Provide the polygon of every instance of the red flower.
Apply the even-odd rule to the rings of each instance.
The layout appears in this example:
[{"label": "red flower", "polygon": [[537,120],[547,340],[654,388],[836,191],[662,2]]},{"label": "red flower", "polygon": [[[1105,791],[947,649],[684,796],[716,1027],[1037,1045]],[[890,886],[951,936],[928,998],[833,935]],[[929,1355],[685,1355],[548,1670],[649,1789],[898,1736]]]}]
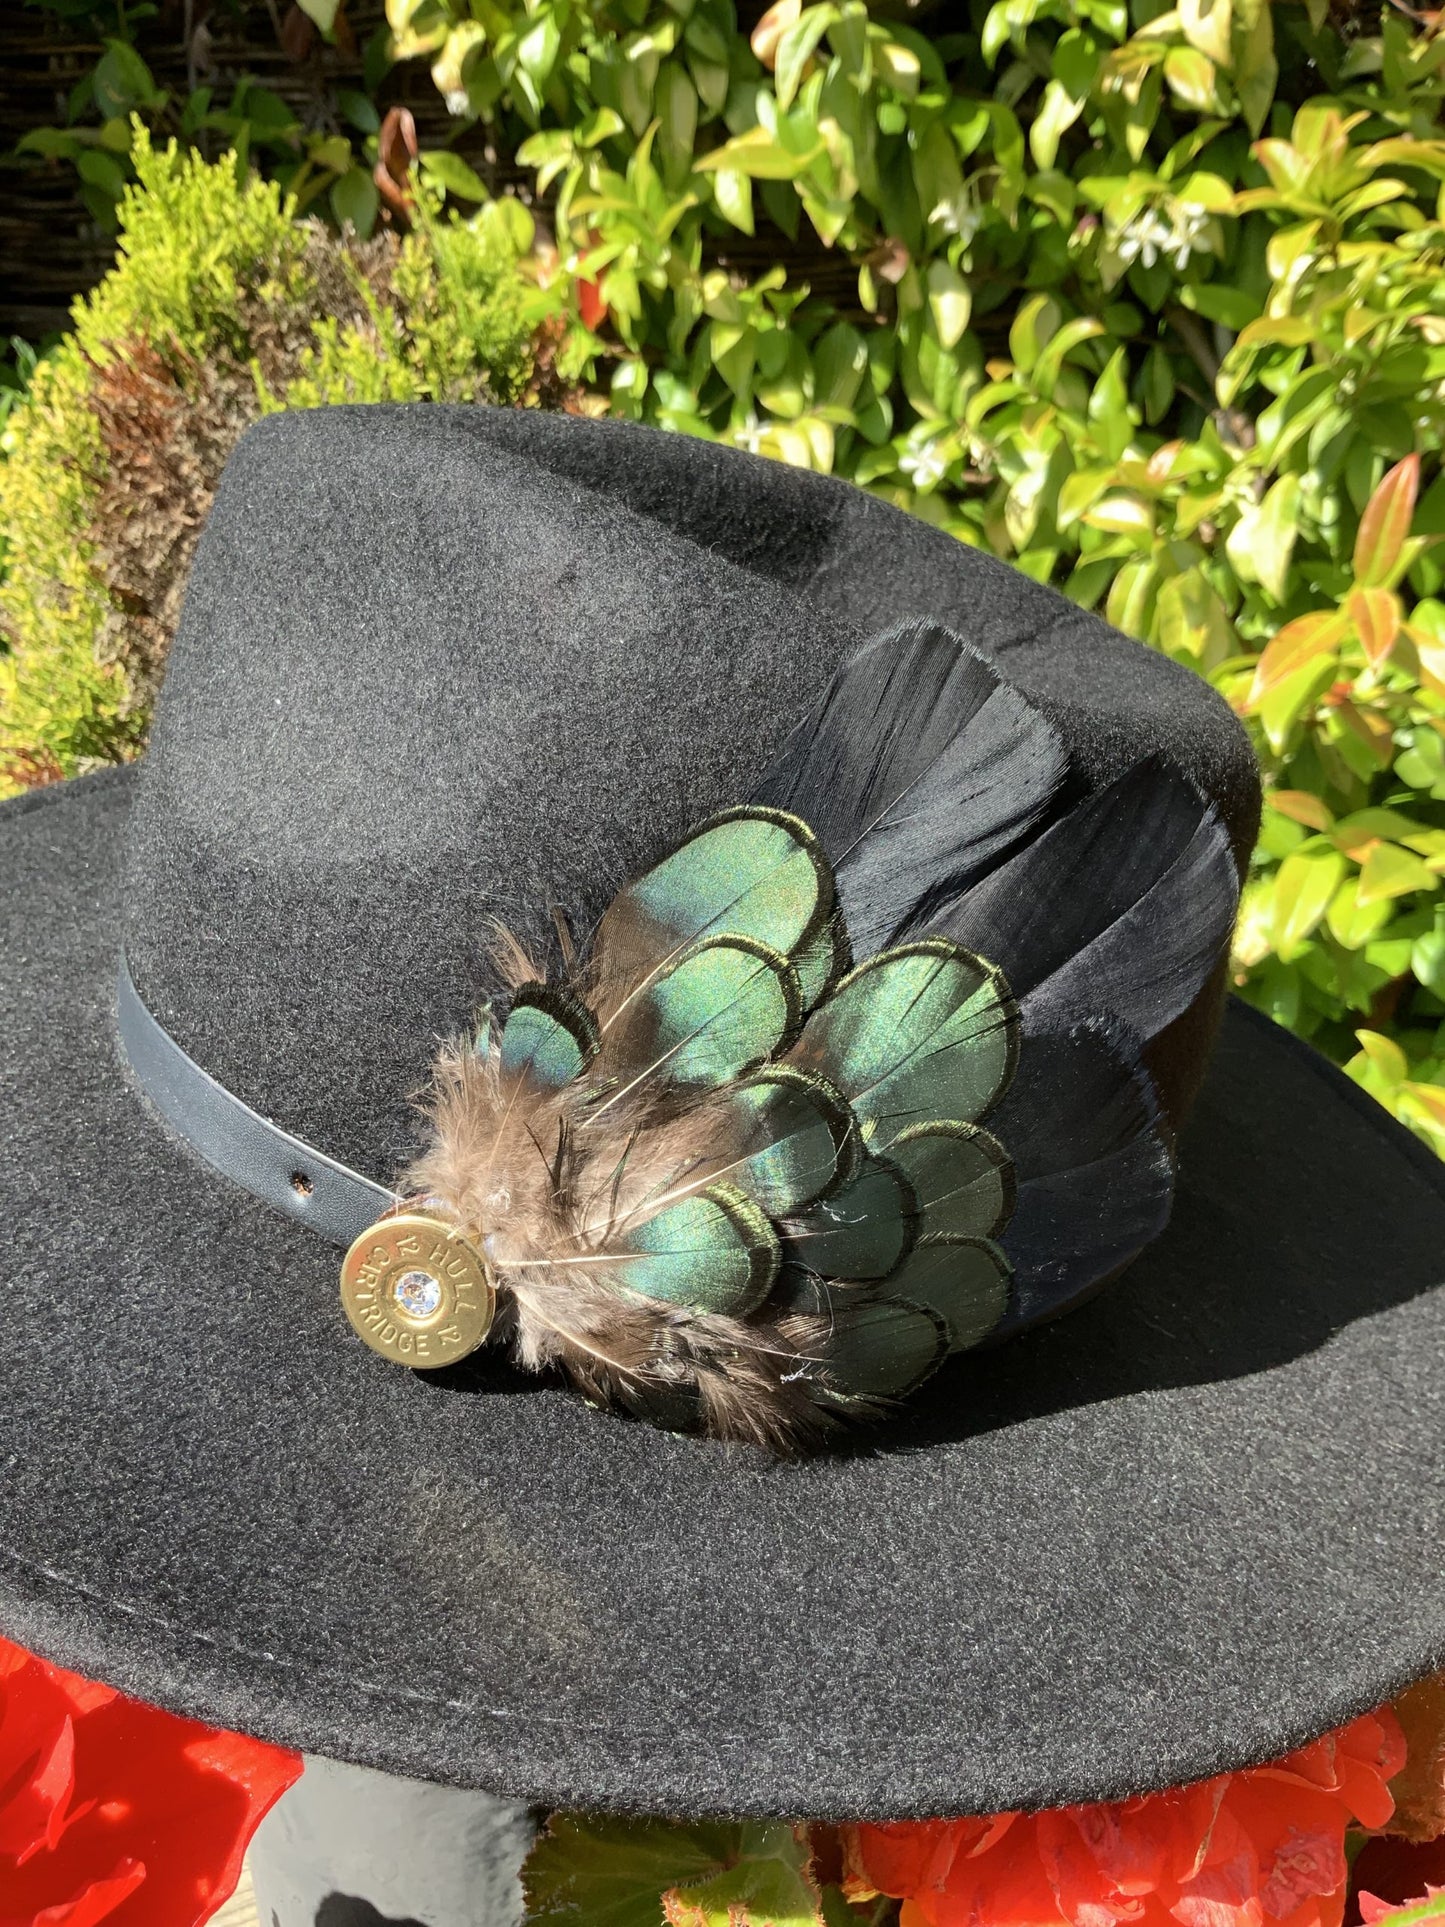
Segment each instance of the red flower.
[{"label": "red flower", "polygon": [[302,1771],[300,1755],[162,1712],[36,1658],[0,1637],[0,1927],[198,1927],[231,1895],[239,1878],[243,1852],[263,1814]]},{"label": "red flower", "polygon": [[1348,1880],[1343,1836],[1351,1821],[1378,1829],[1394,1812],[1388,1781],[1405,1763],[1404,1739],[1394,1714],[1386,1708],[1267,1766],[1116,1803],[958,1821],[857,1827],[848,1835],[849,1891],[859,1899],[874,1891],[904,1898],[903,1927],[1192,1927],[1339,1927]]}]

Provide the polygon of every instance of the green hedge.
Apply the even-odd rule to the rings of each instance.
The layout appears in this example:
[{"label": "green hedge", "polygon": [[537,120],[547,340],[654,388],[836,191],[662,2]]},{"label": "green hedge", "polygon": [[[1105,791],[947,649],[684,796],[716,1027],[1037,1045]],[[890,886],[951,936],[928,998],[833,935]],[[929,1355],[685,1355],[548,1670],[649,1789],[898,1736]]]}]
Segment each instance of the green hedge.
[{"label": "green hedge", "polygon": [[523,399],[534,379],[535,351],[552,299],[522,272],[533,223],[517,202],[494,204],[468,223],[423,211],[407,238],[342,239],[296,213],[277,187],[237,169],[233,156],[212,165],[171,145],[157,151],[139,128],[132,158],[137,177],[121,200],[118,266],[75,312],[73,332],[33,370],[27,395],[9,408],[0,447],[0,526],[5,530],[5,572],[0,589],[0,793],[132,755],[143,740],[151,697],[173,631],[194,542],[227,454],[247,425],[272,409],[345,401]]}]

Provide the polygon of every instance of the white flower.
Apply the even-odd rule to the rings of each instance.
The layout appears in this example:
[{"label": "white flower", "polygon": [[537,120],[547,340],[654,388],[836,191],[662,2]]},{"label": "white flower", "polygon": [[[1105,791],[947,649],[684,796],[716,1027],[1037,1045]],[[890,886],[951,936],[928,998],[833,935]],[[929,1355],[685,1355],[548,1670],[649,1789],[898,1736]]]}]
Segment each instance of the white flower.
[{"label": "white flower", "polygon": [[965,193],[951,200],[940,201],[929,213],[928,220],[942,228],[945,233],[961,237],[966,245],[971,244],[983,222],[983,209]]},{"label": "white flower", "polygon": [[1148,209],[1137,215],[1120,229],[1115,244],[1117,254],[1126,265],[1138,260],[1146,269],[1155,266],[1161,253],[1169,248],[1172,240],[1172,229],[1156,209]]},{"label": "white flower", "polygon": [[908,448],[899,458],[899,469],[921,491],[931,489],[944,479],[947,468],[947,458],[935,440]]},{"label": "white flower", "polygon": [[1192,253],[1204,251],[1203,243],[1208,230],[1209,216],[1203,208],[1177,203],[1173,212],[1173,229],[1171,249],[1176,269],[1182,272],[1186,268]]},{"label": "white flower", "polygon": [[766,433],[764,425],[760,424],[755,414],[750,414],[742,424],[734,429],[732,438],[735,445],[755,454],[761,454]]},{"label": "white flower", "polygon": [[1118,229],[1114,237],[1114,249],[1121,262],[1127,266],[1138,260],[1145,269],[1152,268],[1162,258],[1169,260],[1177,272],[1184,272],[1194,252],[1202,252],[1209,218],[1204,210],[1193,206],[1174,204],[1167,219],[1163,211],[1156,207],[1141,211]]},{"label": "white flower", "polygon": [[454,117],[460,117],[469,111],[469,96],[465,88],[455,88],[444,93],[444,101],[448,114]]}]

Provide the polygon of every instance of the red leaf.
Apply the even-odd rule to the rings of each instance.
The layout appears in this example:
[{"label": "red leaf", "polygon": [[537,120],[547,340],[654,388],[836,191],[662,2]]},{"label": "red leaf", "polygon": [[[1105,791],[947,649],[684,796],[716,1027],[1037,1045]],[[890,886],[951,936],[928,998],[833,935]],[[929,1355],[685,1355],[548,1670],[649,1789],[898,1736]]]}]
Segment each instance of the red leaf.
[{"label": "red leaf", "polygon": [[1336,651],[1348,632],[1350,619],[1340,610],[1322,610],[1309,613],[1285,625],[1275,634],[1258,659],[1250,695],[1251,704],[1256,703],[1271,689],[1301,668]]},{"label": "red leaf", "polygon": [[1400,633],[1402,610],[1399,598],[1390,590],[1376,586],[1361,586],[1351,591],[1346,604],[1366,657],[1372,667],[1377,667],[1388,658]]},{"label": "red leaf", "polygon": [[1384,584],[1396,563],[1409,531],[1418,490],[1420,467],[1420,455],[1412,453],[1387,473],[1374,492],[1361,517],[1354,550],[1353,567],[1358,583],[1365,588]]}]

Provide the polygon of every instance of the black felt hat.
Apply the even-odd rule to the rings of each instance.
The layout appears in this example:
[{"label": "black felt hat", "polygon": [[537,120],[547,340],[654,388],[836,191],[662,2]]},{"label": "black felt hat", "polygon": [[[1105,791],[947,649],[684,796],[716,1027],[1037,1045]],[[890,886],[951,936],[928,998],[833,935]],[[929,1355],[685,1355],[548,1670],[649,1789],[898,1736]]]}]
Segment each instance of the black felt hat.
[{"label": "black felt hat", "polygon": [[[532,414],[378,406],[272,418],[233,457],[201,546],[147,761],[20,799],[0,811],[6,1047],[0,1065],[5,1340],[0,1349],[0,1629],[58,1660],[164,1705],[335,1757],[559,1807],[887,1818],[1108,1798],[1266,1759],[1377,1702],[1445,1658],[1439,1550],[1445,1519],[1445,1181],[1429,1152],[1307,1048],[1236,1003],[1217,1021],[1218,971],[1151,1053],[1169,1120],[1185,1116],[1172,1223],[1117,1280],[1067,1316],[951,1361],[886,1427],[796,1461],[631,1420],[485,1351],[450,1373],[401,1372],[361,1344],[336,1308],[336,1249],[304,1221],[337,1165],[391,1182],[418,1147],[414,1098],[435,1049],[489,989],[482,920],[498,914],[527,932],[554,901],[584,921],[709,813],[741,801],[859,643],[909,617],[946,625],[989,658],[1058,733],[1076,801],[1154,756],[1211,800],[1243,860],[1255,831],[1256,778],[1241,730],[1205,685],[1023,577],[847,486],[676,437]],[[143,1096],[116,1036],[121,949],[139,1004],[185,1058],[301,1147],[288,1211],[266,1202],[267,1172],[223,1177],[167,1123],[164,1059]]]}]

